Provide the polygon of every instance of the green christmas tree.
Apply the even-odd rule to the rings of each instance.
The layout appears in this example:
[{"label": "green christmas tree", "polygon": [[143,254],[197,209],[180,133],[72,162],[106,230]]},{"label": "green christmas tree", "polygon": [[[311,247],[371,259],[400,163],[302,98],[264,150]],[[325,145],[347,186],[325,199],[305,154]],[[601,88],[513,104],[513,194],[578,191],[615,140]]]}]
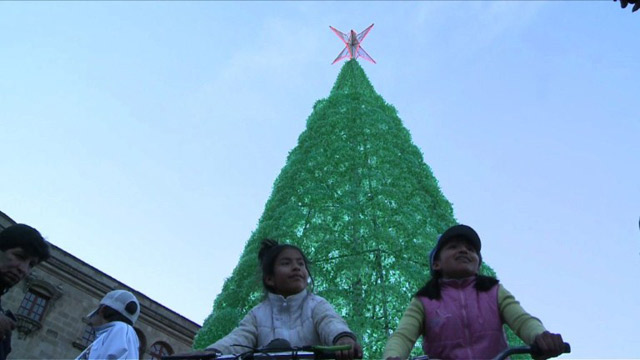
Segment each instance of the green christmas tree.
[{"label": "green christmas tree", "polygon": [[[329,301],[359,336],[367,358],[380,358],[387,338],[395,328],[412,296],[428,279],[428,255],[440,233],[456,222],[451,204],[443,195],[433,174],[392,106],[376,93],[360,65],[354,59],[345,63],[328,98],[317,101],[295,148],[290,152],[286,164],[274,184],[273,189],[257,228],[252,234],[231,277],[226,280],[221,293],[215,300],[212,314],[207,318],[194,343],[194,348],[202,348],[221,338],[234,328],[246,313],[264,298],[257,258],[260,242],[266,237],[300,246],[311,261],[311,271],[314,280],[313,291]],[[491,270],[483,265],[482,273],[493,274]]]}]

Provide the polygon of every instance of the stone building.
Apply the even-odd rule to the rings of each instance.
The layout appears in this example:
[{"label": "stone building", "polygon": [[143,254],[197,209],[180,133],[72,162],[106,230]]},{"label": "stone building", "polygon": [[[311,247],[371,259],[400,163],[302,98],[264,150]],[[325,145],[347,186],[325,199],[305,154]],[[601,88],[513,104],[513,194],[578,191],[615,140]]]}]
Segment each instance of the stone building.
[{"label": "stone building", "polygon": [[[159,356],[190,351],[193,339],[200,326],[188,319],[86,263],[56,246],[52,244],[52,254],[51,259],[37,266],[25,280],[14,287],[1,298],[3,308],[12,312],[17,319],[17,329],[13,332],[12,349],[8,359],[73,359],[92,342],[94,335],[90,327],[83,322],[83,318],[96,308],[101,298],[108,292],[114,289],[124,289],[132,292],[138,299],[141,305],[141,314],[134,326],[141,343],[140,359],[159,359]],[[0,231],[16,222],[0,211]]]}]

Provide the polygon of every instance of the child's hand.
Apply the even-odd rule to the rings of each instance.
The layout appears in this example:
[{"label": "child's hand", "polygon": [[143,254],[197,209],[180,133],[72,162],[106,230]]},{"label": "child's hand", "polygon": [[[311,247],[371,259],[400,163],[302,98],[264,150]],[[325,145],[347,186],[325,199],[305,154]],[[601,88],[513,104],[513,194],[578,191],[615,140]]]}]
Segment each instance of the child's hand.
[{"label": "child's hand", "polygon": [[336,353],[336,359],[342,360],[362,359],[363,355],[362,349],[361,345],[357,343],[354,339],[349,336],[342,336],[336,341],[335,345],[351,345],[351,349],[338,351]]},{"label": "child's hand", "polygon": [[541,353],[533,358],[539,360],[547,359],[549,358],[558,356],[563,353],[564,349],[564,342],[560,334],[555,334],[545,331],[534,338],[534,344],[539,348]]}]

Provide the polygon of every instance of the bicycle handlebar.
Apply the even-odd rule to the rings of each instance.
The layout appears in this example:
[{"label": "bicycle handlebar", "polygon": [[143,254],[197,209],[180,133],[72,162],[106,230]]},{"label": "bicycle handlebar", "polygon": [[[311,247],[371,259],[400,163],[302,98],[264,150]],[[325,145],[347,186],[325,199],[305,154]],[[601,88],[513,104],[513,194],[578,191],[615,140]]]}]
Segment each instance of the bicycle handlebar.
[{"label": "bicycle handlebar", "polygon": [[212,352],[210,353],[202,353],[184,354],[167,356],[163,356],[161,360],[208,360],[212,359],[221,360],[239,360],[243,359],[248,360],[285,359],[289,359],[293,360],[298,359],[335,359],[335,352],[343,350],[347,350],[351,349],[351,345],[337,345],[333,346],[310,346],[282,348],[268,348],[254,349],[242,354],[223,355]]},{"label": "bicycle handlebar", "polygon": [[202,353],[184,354],[172,355],[162,356],[161,359],[164,360],[187,360],[191,359],[195,360],[199,360],[216,359],[217,357],[221,355],[214,352],[209,352],[211,353]]},{"label": "bicycle handlebar", "polygon": [[[335,359],[335,352],[343,350],[348,350],[352,347],[349,345],[337,345],[335,346],[316,346],[269,348],[254,349],[242,354],[223,355],[215,353],[199,353],[163,356],[161,360],[207,360],[211,359],[222,360],[248,360],[287,359],[291,360],[304,359]],[[497,355],[493,360],[505,360],[509,355],[520,354],[529,354],[534,355],[542,353],[534,343],[530,346],[509,347]],[[563,353],[570,353],[571,349],[570,344],[565,342],[564,345]],[[415,360],[428,360],[428,356],[420,356],[411,358]]]},{"label": "bicycle handlebar", "polygon": [[[534,356],[541,353],[538,347],[534,343],[530,346],[526,346],[510,347],[506,349],[500,353],[495,357],[491,360],[505,360],[508,356],[518,354],[530,354]],[[563,353],[570,353],[571,349],[570,344],[565,342],[564,347]],[[421,356],[413,357],[412,360],[429,360],[429,356],[423,355]]]},{"label": "bicycle handlebar", "polygon": [[[530,346],[526,346],[512,347],[506,349],[497,355],[493,360],[505,360],[508,356],[516,354],[530,354],[534,356],[541,353],[538,347],[534,343]],[[570,344],[565,342],[564,345],[563,353],[570,353],[571,349]]]}]

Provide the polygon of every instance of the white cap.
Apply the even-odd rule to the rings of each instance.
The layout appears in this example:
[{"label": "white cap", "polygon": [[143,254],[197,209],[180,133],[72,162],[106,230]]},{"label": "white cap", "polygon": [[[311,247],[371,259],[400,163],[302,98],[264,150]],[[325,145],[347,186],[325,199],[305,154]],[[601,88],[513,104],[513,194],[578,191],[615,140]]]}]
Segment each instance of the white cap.
[{"label": "white cap", "polygon": [[[128,319],[133,323],[135,323],[139,316],[140,312],[140,305],[136,297],[128,291],[124,290],[113,290],[105,295],[100,302],[100,306],[87,316],[90,317],[97,313],[101,305],[104,305],[109,307],[116,311]],[[136,304],[134,312],[130,312],[126,309],[127,305],[132,302]],[[132,306],[130,306],[130,311]]]}]

